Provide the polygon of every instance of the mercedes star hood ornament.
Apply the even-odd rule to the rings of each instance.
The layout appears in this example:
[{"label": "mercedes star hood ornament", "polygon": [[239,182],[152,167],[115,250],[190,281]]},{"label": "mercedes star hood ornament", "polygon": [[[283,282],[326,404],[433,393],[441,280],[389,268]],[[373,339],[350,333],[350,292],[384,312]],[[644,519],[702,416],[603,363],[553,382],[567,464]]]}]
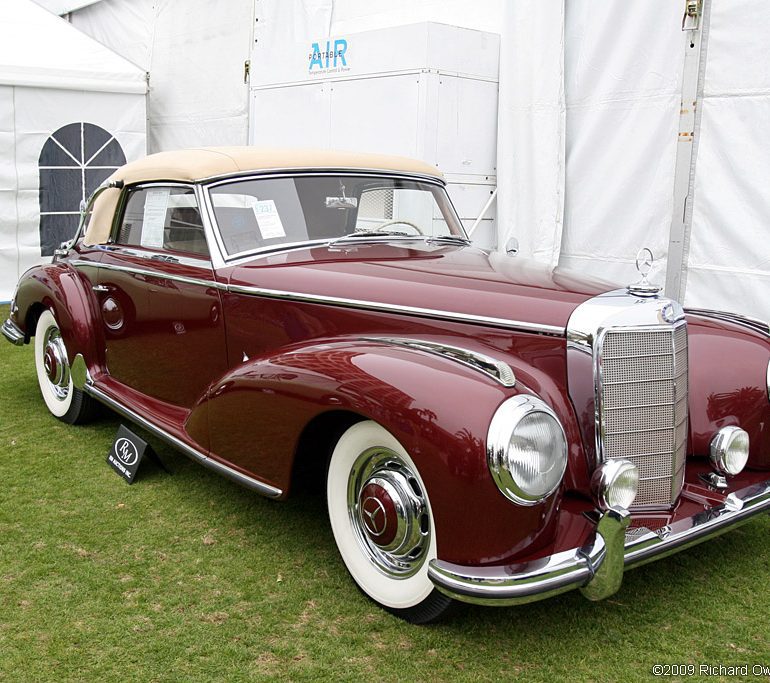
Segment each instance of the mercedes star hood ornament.
[{"label": "mercedes star hood ornament", "polygon": [[648,277],[652,269],[654,262],[654,255],[650,249],[645,247],[638,252],[636,259],[636,267],[641,277],[640,281],[636,283],[628,285],[627,290],[630,294],[642,297],[653,297],[660,293],[662,286],[650,283]]}]

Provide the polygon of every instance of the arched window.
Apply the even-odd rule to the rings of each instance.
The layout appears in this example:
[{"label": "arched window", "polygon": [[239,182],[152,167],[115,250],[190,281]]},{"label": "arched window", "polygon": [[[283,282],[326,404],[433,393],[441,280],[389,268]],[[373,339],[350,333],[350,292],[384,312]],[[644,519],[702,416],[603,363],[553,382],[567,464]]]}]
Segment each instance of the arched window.
[{"label": "arched window", "polygon": [[80,202],[85,199],[108,177],[119,167],[126,163],[124,152],[115,138],[107,131],[96,125],[84,122],[67,124],[52,134],[43,146],[39,159],[40,242],[42,256],[50,256],[60,243],[72,238],[78,225]]}]

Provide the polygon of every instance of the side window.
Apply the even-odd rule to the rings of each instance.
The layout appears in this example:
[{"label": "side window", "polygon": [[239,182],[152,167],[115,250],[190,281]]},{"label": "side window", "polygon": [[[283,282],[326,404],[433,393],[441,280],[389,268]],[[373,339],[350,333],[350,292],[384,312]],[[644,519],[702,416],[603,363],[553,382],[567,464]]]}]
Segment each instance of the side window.
[{"label": "side window", "polygon": [[152,187],[130,190],[123,216],[116,238],[116,243],[153,249],[174,251],[202,255],[209,255],[202,220],[194,193],[191,189],[177,188]]}]

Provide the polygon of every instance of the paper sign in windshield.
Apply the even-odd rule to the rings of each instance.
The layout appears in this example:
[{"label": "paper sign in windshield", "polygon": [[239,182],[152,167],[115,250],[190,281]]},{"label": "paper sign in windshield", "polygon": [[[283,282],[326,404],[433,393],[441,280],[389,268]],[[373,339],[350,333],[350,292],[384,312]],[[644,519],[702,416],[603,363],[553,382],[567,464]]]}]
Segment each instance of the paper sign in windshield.
[{"label": "paper sign in windshield", "polygon": [[142,235],[141,236],[141,245],[145,247],[156,248],[162,248],[164,243],[164,230],[170,193],[169,189],[147,190],[144,209]]},{"label": "paper sign in windshield", "polygon": [[273,200],[263,200],[255,203],[253,208],[262,239],[271,239],[284,237],[286,234],[275,203]]}]

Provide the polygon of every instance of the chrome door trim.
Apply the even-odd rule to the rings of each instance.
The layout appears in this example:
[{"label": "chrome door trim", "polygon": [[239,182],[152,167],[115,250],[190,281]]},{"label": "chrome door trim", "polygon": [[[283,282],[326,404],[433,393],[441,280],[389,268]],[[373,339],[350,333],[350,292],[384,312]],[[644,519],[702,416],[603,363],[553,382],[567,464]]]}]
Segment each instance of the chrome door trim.
[{"label": "chrome door trim", "polygon": [[130,266],[123,266],[115,264],[97,263],[86,261],[76,260],[69,263],[75,267],[96,267],[100,269],[122,272],[175,281],[187,284],[211,287],[221,290],[227,290],[226,285],[210,280],[179,275],[147,269]]}]

